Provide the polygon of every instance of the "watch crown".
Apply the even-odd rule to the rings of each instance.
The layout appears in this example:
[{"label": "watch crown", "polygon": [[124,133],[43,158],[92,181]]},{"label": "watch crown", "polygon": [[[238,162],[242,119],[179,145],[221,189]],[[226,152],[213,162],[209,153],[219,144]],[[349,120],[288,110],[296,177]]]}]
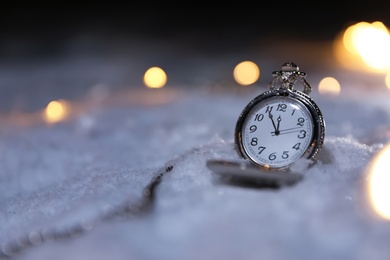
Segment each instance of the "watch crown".
[{"label": "watch crown", "polygon": [[[292,90],[298,78],[300,78],[302,84],[304,88],[302,93],[309,94],[311,90],[311,86],[310,85],[306,80],[306,76],[307,76],[305,72],[300,72],[298,67],[295,63],[291,62],[287,62],[282,65],[282,66],[280,71],[274,71],[272,75],[273,75],[274,78],[272,82],[270,82],[269,87],[271,90],[280,89],[288,89]],[[275,85],[279,82],[280,83],[279,87]]]}]

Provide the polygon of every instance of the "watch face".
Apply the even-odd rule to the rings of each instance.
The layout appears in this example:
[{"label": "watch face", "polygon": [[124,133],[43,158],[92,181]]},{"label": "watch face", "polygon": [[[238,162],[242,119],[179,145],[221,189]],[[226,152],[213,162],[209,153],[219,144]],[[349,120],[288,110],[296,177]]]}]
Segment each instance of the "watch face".
[{"label": "watch face", "polygon": [[283,168],[289,166],[305,154],[312,143],[315,135],[315,124],[311,113],[307,106],[298,99],[287,95],[277,95],[262,99],[257,102],[250,103],[244,111],[245,111],[238,123],[239,138],[241,153],[246,157],[256,164],[268,168]]}]

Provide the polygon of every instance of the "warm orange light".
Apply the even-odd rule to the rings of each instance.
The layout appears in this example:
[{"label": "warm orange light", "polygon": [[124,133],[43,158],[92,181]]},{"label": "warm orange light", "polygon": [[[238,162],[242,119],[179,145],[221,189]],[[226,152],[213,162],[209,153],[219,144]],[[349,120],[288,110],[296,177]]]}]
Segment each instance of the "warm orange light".
[{"label": "warm orange light", "polygon": [[382,218],[390,220],[390,157],[390,145],[385,146],[375,158],[369,172],[368,187],[368,191],[370,198],[371,204],[376,213]]},{"label": "warm orange light", "polygon": [[165,72],[159,67],[151,67],[145,72],[144,77],[144,83],[146,87],[153,88],[160,88],[164,87],[167,81],[167,76]]},{"label": "warm orange light", "polygon": [[327,95],[335,96],[339,95],[340,91],[341,88],[339,83],[335,78],[331,77],[324,77],[320,82],[318,88],[320,94]]},{"label": "warm orange light", "polygon": [[354,48],[352,42],[352,27],[350,27],[343,33],[341,32],[336,38],[333,43],[333,52],[338,62],[345,68],[349,70],[367,71],[373,71],[364,63],[362,59]]},{"label": "warm orange light", "polygon": [[56,101],[51,101],[47,106],[44,112],[44,117],[45,121],[49,123],[53,123],[58,122],[65,119],[68,115],[69,111],[69,106],[67,102],[63,100],[54,100]]},{"label": "warm orange light", "polygon": [[260,75],[260,70],[257,65],[253,62],[249,61],[244,61],[240,63],[234,68],[234,70],[233,74],[235,81],[241,85],[250,85],[256,82],[258,79]]},{"label": "warm orange light", "polygon": [[386,74],[385,81],[387,88],[389,88],[390,90],[390,72],[389,72]]},{"label": "warm orange light", "polygon": [[379,70],[383,69],[388,70],[390,67],[390,38],[389,33],[386,27],[380,22],[372,23],[370,27],[359,30],[354,41],[357,50],[362,58],[366,64],[372,68]]},{"label": "warm orange light", "polygon": [[346,29],[343,35],[343,42],[345,49],[354,55],[359,55],[359,53],[357,49],[356,44],[359,39],[358,38],[359,33],[363,30],[370,27],[370,24],[366,22],[360,22],[356,24],[351,26]]},{"label": "warm orange light", "polygon": [[384,72],[390,70],[390,35],[388,29],[382,22],[377,21],[372,23],[362,22],[357,23],[347,28],[344,32],[342,36],[335,40],[335,53],[340,62],[349,68],[364,68],[377,72]]}]

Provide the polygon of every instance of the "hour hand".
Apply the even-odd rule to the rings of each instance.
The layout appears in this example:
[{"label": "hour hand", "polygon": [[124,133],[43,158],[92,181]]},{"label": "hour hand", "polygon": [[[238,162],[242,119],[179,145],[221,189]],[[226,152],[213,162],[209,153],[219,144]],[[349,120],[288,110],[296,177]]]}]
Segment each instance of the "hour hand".
[{"label": "hour hand", "polygon": [[271,112],[269,112],[269,118],[271,119],[275,132],[278,131],[277,128],[277,127],[273,119],[273,114],[272,116]]},{"label": "hour hand", "polygon": [[281,120],[281,116],[279,114],[279,117],[277,119],[277,126],[275,131],[275,135],[279,135],[280,131],[279,130]]}]

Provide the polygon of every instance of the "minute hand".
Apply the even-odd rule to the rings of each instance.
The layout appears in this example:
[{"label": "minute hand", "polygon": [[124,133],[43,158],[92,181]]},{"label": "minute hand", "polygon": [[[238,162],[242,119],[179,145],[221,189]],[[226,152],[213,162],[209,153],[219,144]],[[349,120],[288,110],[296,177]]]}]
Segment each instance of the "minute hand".
[{"label": "minute hand", "polygon": [[[294,128],[290,128],[281,130],[278,131],[278,135],[282,134],[286,134],[296,132],[302,131],[302,127],[292,127]],[[273,135],[276,135],[276,132],[275,134],[276,131],[270,133]]]}]

